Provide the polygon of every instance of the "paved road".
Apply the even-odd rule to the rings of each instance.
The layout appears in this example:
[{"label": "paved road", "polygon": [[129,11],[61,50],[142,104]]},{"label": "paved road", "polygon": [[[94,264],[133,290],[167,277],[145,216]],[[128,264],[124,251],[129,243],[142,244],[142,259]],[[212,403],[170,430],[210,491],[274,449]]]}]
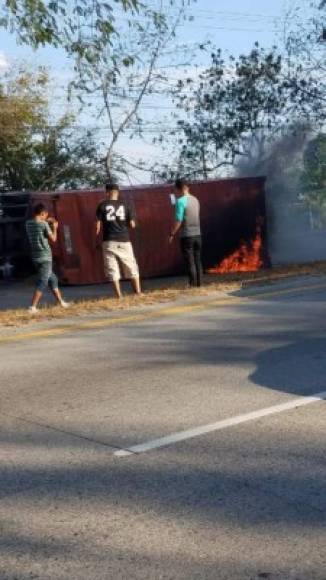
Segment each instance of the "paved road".
[{"label": "paved road", "polygon": [[[315,288],[271,293],[237,302],[203,305],[200,309],[155,317],[92,331],[81,330],[63,335],[0,345],[1,388],[0,393],[1,480],[0,497],[0,580],[50,579],[57,580],[236,580],[257,579],[326,580],[326,429],[326,402],[322,400],[326,389],[326,279]],[[150,450],[135,453],[135,447],[145,443]],[[164,437],[175,433],[167,446]]]}]

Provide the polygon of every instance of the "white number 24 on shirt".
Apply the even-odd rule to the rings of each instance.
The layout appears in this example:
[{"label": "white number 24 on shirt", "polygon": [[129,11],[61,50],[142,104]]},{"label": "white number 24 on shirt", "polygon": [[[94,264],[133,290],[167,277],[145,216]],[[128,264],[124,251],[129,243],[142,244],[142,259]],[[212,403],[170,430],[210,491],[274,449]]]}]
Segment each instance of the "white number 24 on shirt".
[{"label": "white number 24 on shirt", "polygon": [[118,217],[121,221],[125,221],[126,217],[125,207],[122,205],[116,210],[114,206],[107,206],[106,209],[106,217],[107,221],[115,221]]}]

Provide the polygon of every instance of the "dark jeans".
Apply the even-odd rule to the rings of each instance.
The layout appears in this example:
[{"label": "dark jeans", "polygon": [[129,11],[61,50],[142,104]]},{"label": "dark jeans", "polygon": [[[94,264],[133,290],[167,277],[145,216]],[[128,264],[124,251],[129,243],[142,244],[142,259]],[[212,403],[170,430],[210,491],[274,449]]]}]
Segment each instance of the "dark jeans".
[{"label": "dark jeans", "polygon": [[37,276],[36,289],[43,292],[48,285],[52,291],[58,289],[58,280],[56,276],[53,271],[52,261],[46,261],[42,262],[35,262],[35,266],[37,270]]},{"label": "dark jeans", "polygon": [[202,282],[201,248],[202,248],[201,236],[195,236],[191,237],[187,237],[181,238],[181,248],[186,266],[189,279],[190,286],[201,286]]}]

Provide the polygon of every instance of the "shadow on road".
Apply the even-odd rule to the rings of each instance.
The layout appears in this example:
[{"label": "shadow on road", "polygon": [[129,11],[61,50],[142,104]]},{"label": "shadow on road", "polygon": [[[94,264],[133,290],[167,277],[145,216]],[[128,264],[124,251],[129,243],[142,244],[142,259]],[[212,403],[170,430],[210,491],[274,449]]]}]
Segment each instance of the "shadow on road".
[{"label": "shadow on road", "polygon": [[[2,453],[0,496],[1,556],[15,571],[2,573],[4,578],[24,578],[125,579],[124,570],[130,566],[133,571],[132,580],[183,579],[201,578],[210,579],[257,578],[264,561],[278,569],[278,549],[300,557],[300,573],[293,578],[322,578],[322,563],[315,554],[322,551],[326,509],[325,500],[325,435],[312,422],[304,433],[299,422],[289,421],[283,429],[267,419],[263,425],[239,427],[237,435],[232,437],[225,431],[146,455],[119,460],[114,458],[112,449],[33,425],[25,426],[8,418],[0,423],[0,446]],[[129,327],[123,346],[123,361],[113,356],[124,330],[116,330],[116,343],[90,346],[89,335],[73,350],[74,337],[65,336],[62,360],[62,381],[52,384],[50,374],[44,374],[43,360],[33,364],[43,370],[33,377],[33,393],[23,382],[24,368],[3,363],[7,384],[1,395],[14,406],[17,391],[21,400],[34,396],[36,405],[52,388],[66,398],[69,385],[83,375],[80,391],[91,408],[90,387],[95,368],[105,405],[112,404],[107,392],[122,372],[122,388],[127,386],[126,379],[154,371],[154,375],[189,366],[199,385],[203,367],[223,367],[230,371],[238,365],[248,370],[248,380],[260,387],[295,395],[304,395],[326,390],[326,343],[317,312],[292,318],[283,303],[276,314],[267,304],[242,307],[245,318],[240,323],[235,313],[217,319],[204,312],[194,320],[180,320],[179,326],[166,321]],[[290,555],[284,562],[281,580],[291,578]],[[17,563],[20,559],[35,571],[35,575],[25,576]],[[124,417],[124,430],[131,426],[132,417]],[[66,384],[64,373],[65,365],[70,365]],[[21,386],[19,390],[12,387],[16,378]],[[160,431],[160,415],[156,414],[157,430]],[[44,572],[51,564],[53,570],[48,577]],[[54,354],[59,339],[51,342]],[[213,398],[219,395],[218,381]],[[169,559],[174,573],[169,574]],[[100,573],[93,572],[100,565]]]},{"label": "shadow on road", "polygon": [[249,377],[255,384],[275,390],[293,394],[305,395],[309,395],[324,391],[326,391],[326,338],[309,338],[305,339],[301,339],[288,345],[266,350],[261,353],[255,358],[256,370]]}]

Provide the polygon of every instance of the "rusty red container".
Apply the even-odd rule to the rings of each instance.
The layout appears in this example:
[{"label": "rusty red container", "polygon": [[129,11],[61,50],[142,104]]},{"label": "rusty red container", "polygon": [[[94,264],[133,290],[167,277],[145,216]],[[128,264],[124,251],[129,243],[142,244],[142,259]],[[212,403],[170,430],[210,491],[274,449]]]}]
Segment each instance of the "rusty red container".
[{"label": "rusty red container", "polygon": [[[241,242],[254,239],[259,223],[263,242],[263,262],[265,266],[268,261],[266,243],[264,177],[251,178],[230,179],[191,183],[191,190],[201,203],[201,221],[203,237],[203,261],[205,269],[213,267],[238,247]],[[95,236],[95,214],[98,204],[104,197],[104,192],[99,190],[65,191],[32,194],[33,203],[40,201],[46,204],[51,214],[55,215],[60,224],[58,241],[54,248],[54,255],[61,281],[68,284],[88,284],[104,282],[104,277],[101,250]],[[172,186],[166,185],[152,185],[123,189],[121,194],[136,210],[138,228],[131,234],[142,277],[146,278],[180,274],[183,270],[183,264],[178,242],[168,245],[168,238],[174,219],[174,209],[171,202]]]}]

